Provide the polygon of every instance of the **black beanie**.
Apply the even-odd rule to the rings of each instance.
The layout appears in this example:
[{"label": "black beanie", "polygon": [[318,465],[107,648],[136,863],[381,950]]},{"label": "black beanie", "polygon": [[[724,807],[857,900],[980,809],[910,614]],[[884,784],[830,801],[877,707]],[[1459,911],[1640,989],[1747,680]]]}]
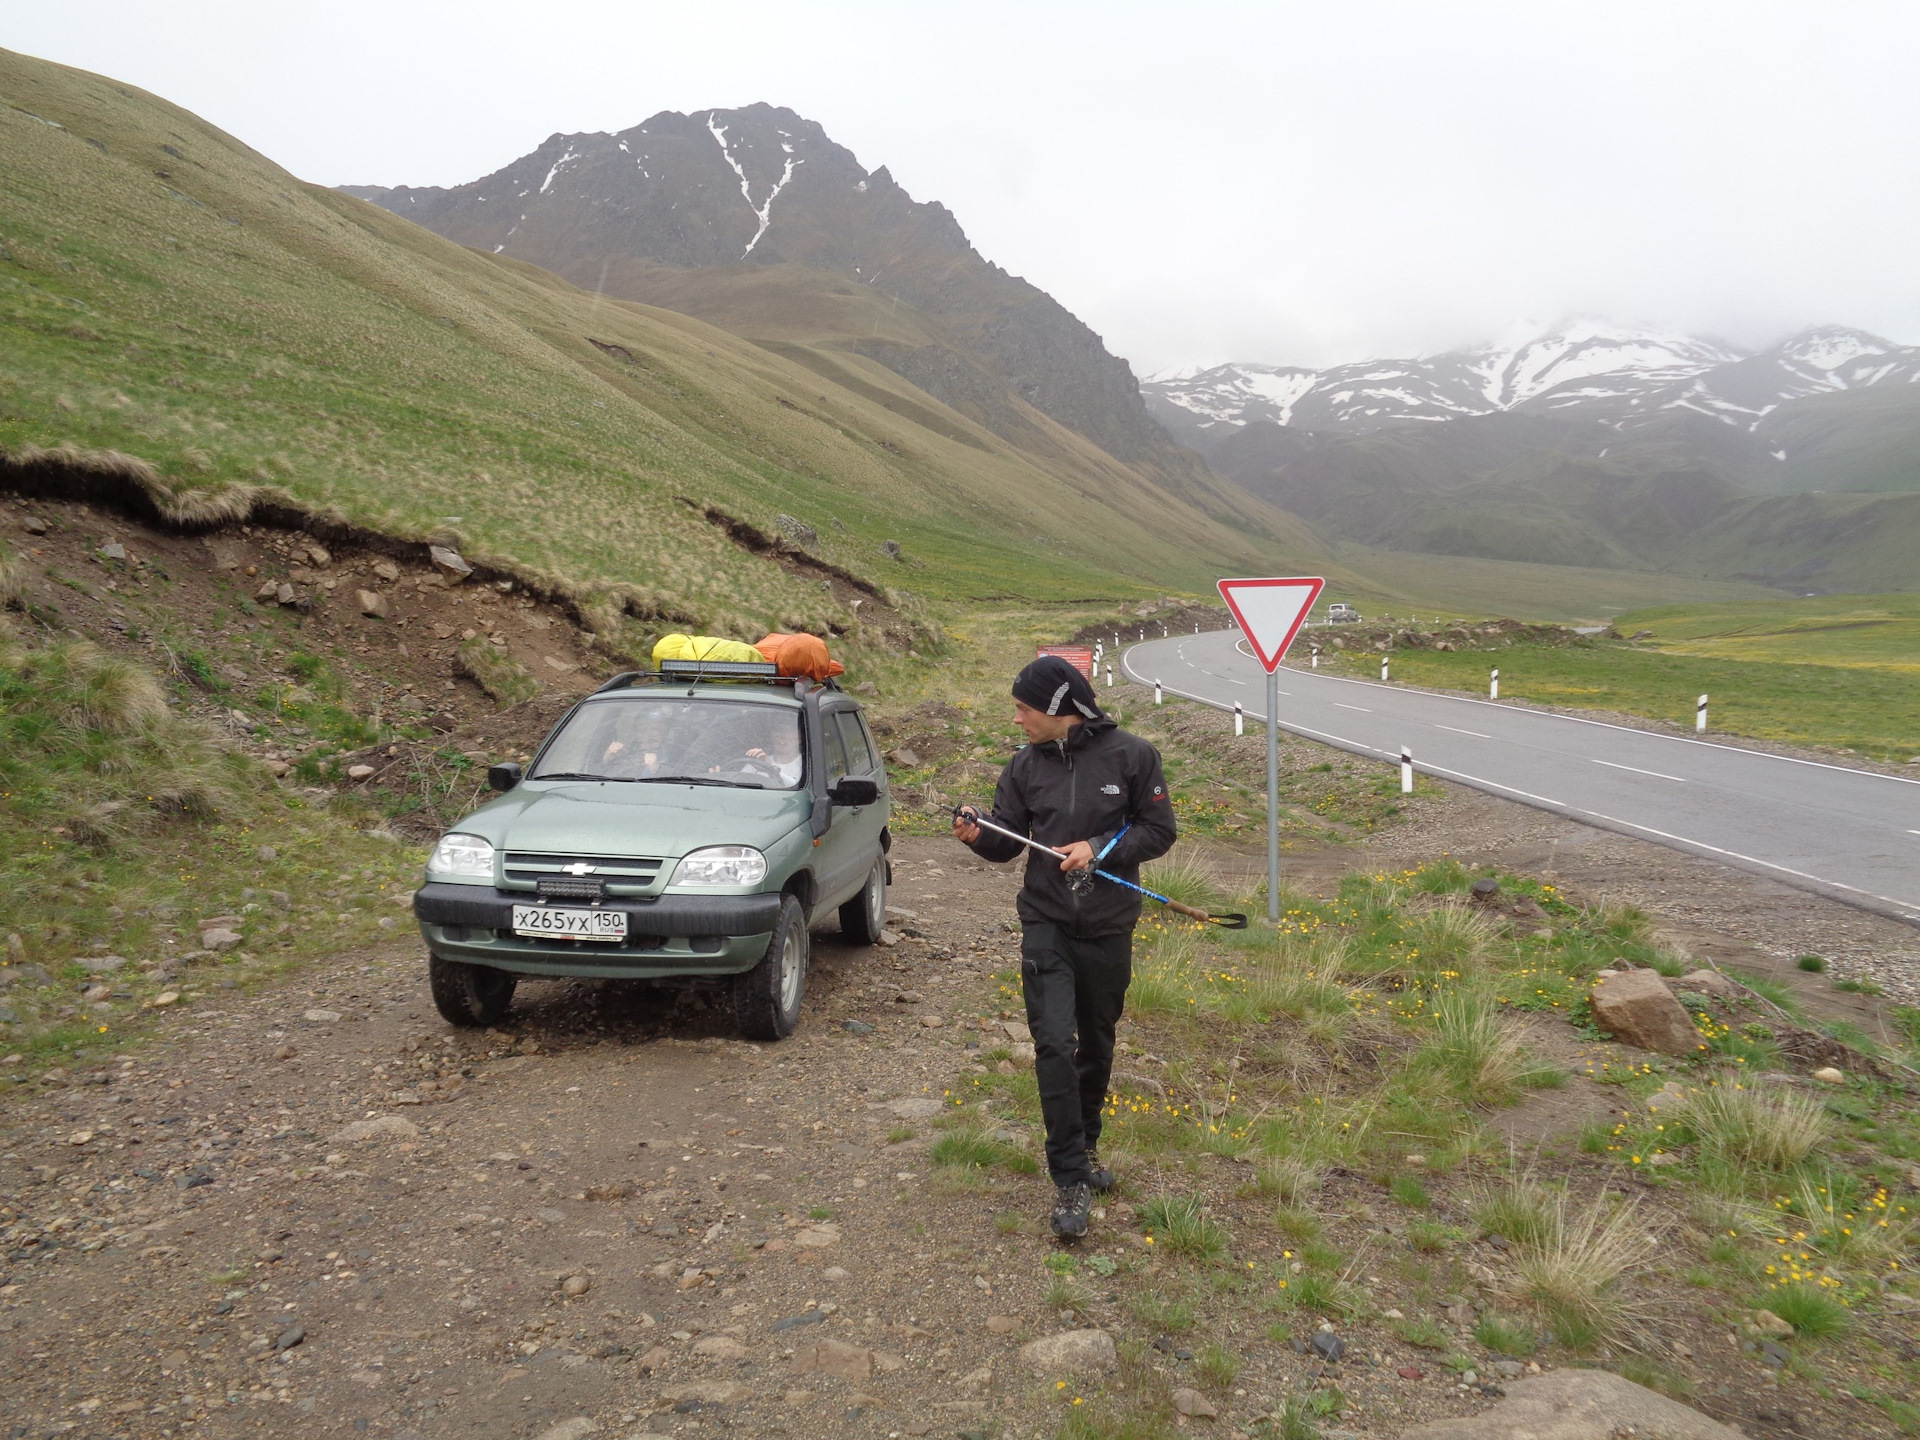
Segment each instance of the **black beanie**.
[{"label": "black beanie", "polygon": [[1028,664],[1012,683],[1012,696],[1033,709],[1049,715],[1060,715],[1070,707],[1086,719],[1102,718],[1092,684],[1077,668],[1058,656],[1043,656]]}]

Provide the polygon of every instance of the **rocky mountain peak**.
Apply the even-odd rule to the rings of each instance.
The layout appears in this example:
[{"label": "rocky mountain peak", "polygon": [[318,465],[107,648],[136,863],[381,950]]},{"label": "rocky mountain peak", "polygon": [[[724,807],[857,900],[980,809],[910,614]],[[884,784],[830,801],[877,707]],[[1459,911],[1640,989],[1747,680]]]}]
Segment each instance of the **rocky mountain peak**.
[{"label": "rocky mountain peak", "polygon": [[[750,273],[788,265],[783,281],[812,296],[851,284],[924,323],[910,342],[865,325],[823,338],[857,349],[1009,439],[1033,429],[1019,411],[1028,404],[1128,463],[1147,463],[1170,473],[1191,473],[1197,462],[1179,450],[1147,414],[1131,371],[1091,330],[1040,289],[984,260],[946,206],[913,199],[885,166],[869,171],[817,123],[786,108],[758,102],[741,108],[661,113],[618,133],[558,134],[489,176],[452,188],[349,186],[346,190],[463,244],[545,267],[584,287],[703,315],[731,328],[763,323],[720,299],[724,275],[692,290],[658,270]],[[838,295],[812,309],[841,318],[857,308]]]}]

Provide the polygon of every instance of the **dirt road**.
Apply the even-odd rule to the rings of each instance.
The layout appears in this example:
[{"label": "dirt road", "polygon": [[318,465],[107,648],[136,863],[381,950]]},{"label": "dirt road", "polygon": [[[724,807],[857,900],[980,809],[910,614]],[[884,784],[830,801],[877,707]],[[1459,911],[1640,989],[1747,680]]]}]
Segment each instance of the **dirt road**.
[{"label": "dirt road", "polygon": [[[1010,908],[1018,870],[982,866],[942,839],[900,845],[901,944],[857,952],[821,934],[804,1025],[778,1047],[739,1043],[723,1006],[560,982],[527,986],[502,1032],[453,1033],[432,1010],[415,941],[344,956],[249,996],[214,991],[167,1018],[152,1042],[104,1070],[22,1085],[5,1113],[0,1195],[8,1241],[0,1267],[0,1371],[12,1435],[512,1437],[722,1433],[867,1436],[1052,1433],[1071,1394],[1020,1364],[1021,1342],[1080,1324],[1146,1339],[1117,1290],[1091,1295],[1077,1321],[1047,1310],[1044,1176],[955,1177],[929,1164],[930,1117],[965,1089],[974,1051],[1005,1044],[1018,999],[994,976],[1015,964]],[[1582,887],[1641,884],[1652,856],[1685,921],[1759,963],[1766,956],[1725,925],[1766,883],[1620,838],[1535,834],[1532,812],[1474,796],[1427,827],[1376,841],[1376,865],[1410,847],[1583,857]],[[1384,1351],[1378,1367],[1345,1377],[1351,1432],[1390,1436],[1411,1416],[1471,1411],[1484,1399],[1396,1379]],[[1251,1425],[1318,1363],[1247,1333],[1250,1362],[1231,1390],[1216,1391],[1222,1436]],[[1139,1237],[1118,1223],[1097,1227],[1086,1253],[1138,1258]],[[1289,862],[1308,887],[1367,857],[1344,851]],[[1804,931],[1817,931],[1829,903],[1787,891]],[[1872,917],[1856,917],[1857,950],[1895,943]],[[1626,847],[1601,868],[1595,847]]]}]

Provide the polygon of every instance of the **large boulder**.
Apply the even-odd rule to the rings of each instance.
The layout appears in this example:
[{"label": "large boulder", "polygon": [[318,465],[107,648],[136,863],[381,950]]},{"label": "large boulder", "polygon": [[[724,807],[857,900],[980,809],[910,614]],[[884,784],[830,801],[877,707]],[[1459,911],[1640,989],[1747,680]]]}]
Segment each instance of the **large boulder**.
[{"label": "large boulder", "polygon": [[1694,1055],[1702,1043],[1689,1015],[1657,972],[1650,969],[1606,970],[1597,977],[1589,1000],[1595,1023],[1622,1042],[1649,1050],[1676,1056]]},{"label": "large boulder", "polygon": [[1400,1440],[1611,1440],[1626,1435],[1657,1437],[1661,1440],[1742,1440],[1740,1433],[1674,1401],[1613,1374],[1596,1370],[1560,1370],[1507,1383],[1505,1400],[1477,1415],[1421,1424],[1401,1433]]}]

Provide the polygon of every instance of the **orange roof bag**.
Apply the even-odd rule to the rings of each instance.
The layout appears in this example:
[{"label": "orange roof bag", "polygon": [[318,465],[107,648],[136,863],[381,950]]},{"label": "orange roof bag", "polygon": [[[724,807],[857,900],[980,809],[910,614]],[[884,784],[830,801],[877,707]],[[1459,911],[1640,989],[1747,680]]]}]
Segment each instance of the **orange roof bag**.
[{"label": "orange roof bag", "polygon": [[844,673],[844,666],[830,658],[825,641],[817,636],[805,633],[793,634],[776,632],[768,634],[753,647],[777,667],[780,675],[790,677],[805,677],[819,682]]}]

